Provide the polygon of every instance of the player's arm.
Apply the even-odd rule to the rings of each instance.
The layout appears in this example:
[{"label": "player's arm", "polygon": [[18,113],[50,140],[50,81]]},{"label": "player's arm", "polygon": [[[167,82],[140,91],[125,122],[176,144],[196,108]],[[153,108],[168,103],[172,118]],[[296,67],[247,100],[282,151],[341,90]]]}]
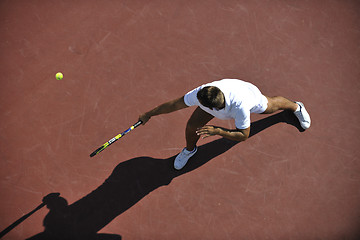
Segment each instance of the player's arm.
[{"label": "player's arm", "polygon": [[151,117],[163,114],[171,113],[172,112],[188,107],[185,103],[184,100],[184,96],[181,97],[162,104],[147,112],[139,116],[139,120],[140,120],[145,124]]},{"label": "player's arm", "polygon": [[250,131],[250,127],[249,127],[245,129],[228,129],[221,127],[207,125],[197,130],[197,134],[203,137],[204,138],[211,136],[213,136],[218,135],[231,140],[236,141],[244,141],[249,137]]}]

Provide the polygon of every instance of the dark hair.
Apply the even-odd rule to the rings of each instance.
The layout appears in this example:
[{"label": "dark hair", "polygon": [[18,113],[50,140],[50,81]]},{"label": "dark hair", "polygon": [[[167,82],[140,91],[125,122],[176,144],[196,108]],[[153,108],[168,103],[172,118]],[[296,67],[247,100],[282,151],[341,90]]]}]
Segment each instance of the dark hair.
[{"label": "dark hair", "polygon": [[222,102],[222,93],[220,89],[216,87],[212,86],[208,86],[203,88],[197,93],[197,97],[200,103],[204,106],[211,109],[213,108],[220,107],[220,106]]}]

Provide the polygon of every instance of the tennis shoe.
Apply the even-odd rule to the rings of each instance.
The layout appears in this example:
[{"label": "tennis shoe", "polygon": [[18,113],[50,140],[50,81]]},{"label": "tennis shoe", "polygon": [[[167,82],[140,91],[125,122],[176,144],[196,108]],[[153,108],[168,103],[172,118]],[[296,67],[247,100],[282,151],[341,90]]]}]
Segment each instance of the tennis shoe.
[{"label": "tennis shoe", "polygon": [[197,151],[197,147],[195,147],[193,151],[189,151],[185,148],[179,153],[175,159],[174,164],[174,168],[178,170],[180,170],[186,165],[188,161]]},{"label": "tennis shoe", "polygon": [[299,105],[300,109],[299,110],[294,112],[295,115],[298,119],[302,128],[304,129],[308,129],[310,127],[311,123],[310,115],[309,114],[305,108],[303,103],[299,102],[294,102]]}]

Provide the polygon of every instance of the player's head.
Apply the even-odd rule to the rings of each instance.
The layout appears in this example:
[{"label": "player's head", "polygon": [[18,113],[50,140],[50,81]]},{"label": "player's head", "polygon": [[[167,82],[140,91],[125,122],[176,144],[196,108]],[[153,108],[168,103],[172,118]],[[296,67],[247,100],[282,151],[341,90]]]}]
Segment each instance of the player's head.
[{"label": "player's head", "polygon": [[216,87],[212,86],[208,86],[203,88],[197,93],[197,97],[200,103],[204,106],[211,109],[215,108],[216,109],[223,109],[225,106],[225,101],[224,96],[220,89]]}]

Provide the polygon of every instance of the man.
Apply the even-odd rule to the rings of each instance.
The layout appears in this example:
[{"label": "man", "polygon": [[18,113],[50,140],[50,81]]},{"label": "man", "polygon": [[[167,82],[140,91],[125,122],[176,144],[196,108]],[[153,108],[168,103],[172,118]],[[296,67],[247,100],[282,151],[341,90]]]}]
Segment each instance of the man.
[{"label": "man", "polygon": [[[240,141],[244,141],[249,137],[250,131],[250,113],[261,113],[270,114],[280,110],[287,110],[292,111],[299,120],[302,128],[306,129],[310,127],[311,122],[310,117],[304,106],[301,102],[294,102],[280,96],[272,97],[264,96],[257,87],[250,83],[236,79],[222,79],[224,80],[215,81],[201,86],[194,89],[183,96],[160,105],[140,116],[139,119],[145,124],[151,117],[172,112],[192,106],[198,106],[188,121],[185,132],[186,138],[186,146],[175,159],[174,164],[175,169],[179,170],[183,168],[191,157],[196,153],[197,149],[196,144],[200,137],[206,137],[218,135],[231,140]],[[206,125],[214,117],[221,119],[234,119],[235,123],[236,129],[228,129],[216,126]]]}]

